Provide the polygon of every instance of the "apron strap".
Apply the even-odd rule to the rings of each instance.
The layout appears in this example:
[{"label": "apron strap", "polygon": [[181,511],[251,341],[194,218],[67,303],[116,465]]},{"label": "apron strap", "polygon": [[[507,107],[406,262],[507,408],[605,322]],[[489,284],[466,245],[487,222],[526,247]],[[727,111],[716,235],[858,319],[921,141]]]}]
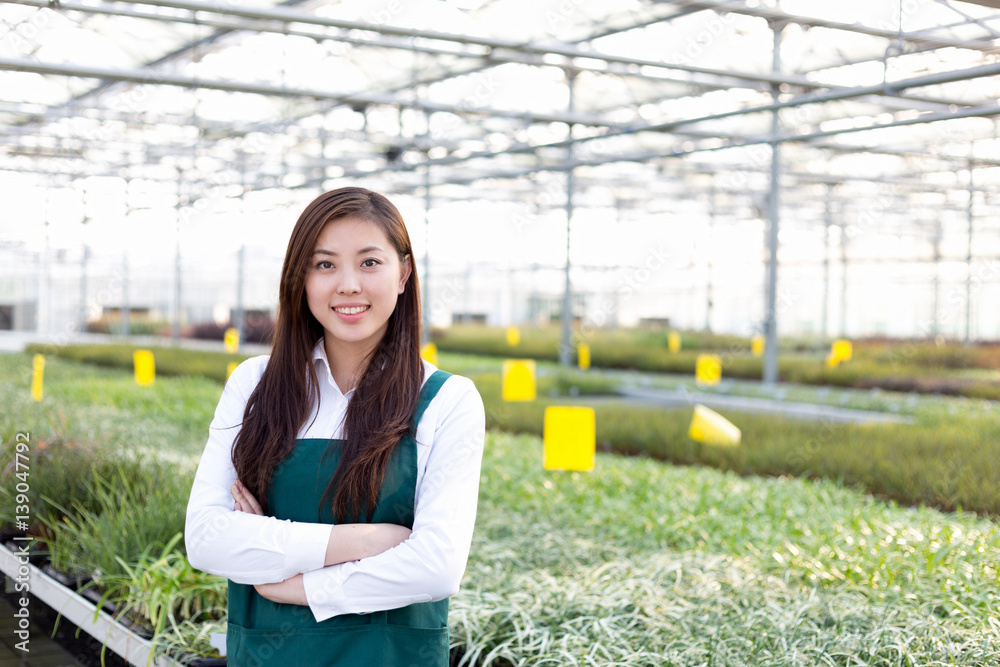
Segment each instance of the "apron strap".
[{"label": "apron strap", "polygon": [[411,423],[411,434],[415,434],[417,426],[425,411],[431,401],[436,395],[441,387],[451,374],[441,370],[436,370],[426,381],[421,389],[416,410]]}]

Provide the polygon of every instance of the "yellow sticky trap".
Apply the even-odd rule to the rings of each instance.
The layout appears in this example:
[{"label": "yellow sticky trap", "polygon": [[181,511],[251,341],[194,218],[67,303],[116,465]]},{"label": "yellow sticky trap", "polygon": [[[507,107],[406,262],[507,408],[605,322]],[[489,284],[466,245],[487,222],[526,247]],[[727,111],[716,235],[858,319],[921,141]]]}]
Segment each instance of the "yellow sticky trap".
[{"label": "yellow sticky trap", "polygon": [[765,337],[761,335],[757,335],[752,338],[751,343],[751,349],[753,357],[760,357],[764,355],[766,341]]},{"label": "yellow sticky trap", "polygon": [[224,347],[226,352],[231,354],[237,352],[239,347],[240,342],[239,331],[235,328],[227,328],[224,335]]},{"label": "yellow sticky trap", "polygon": [[520,332],[518,327],[514,326],[511,326],[506,329],[506,340],[508,345],[513,347],[519,345],[521,337]]},{"label": "yellow sticky trap", "polygon": [[437,366],[437,345],[433,343],[424,343],[424,346],[420,348],[420,356],[424,358],[424,360],[429,362]]},{"label": "yellow sticky trap", "polygon": [[543,465],[546,470],[565,470],[588,471],[594,469],[596,442],[595,417],[594,409],[587,407],[562,407],[550,406],[545,409],[543,433],[544,446]]},{"label": "yellow sticky trap", "polygon": [[504,360],[502,371],[502,397],[504,401],[530,401],[536,399],[535,360]]},{"label": "yellow sticky trap", "polygon": [[715,385],[719,383],[721,376],[721,359],[716,355],[702,354],[697,357],[696,364],[696,383],[699,385]]},{"label": "yellow sticky trap", "polygon": [[848,361],[852,359],[853,347],[851,341],[844,339],[837,339],[832,343],[831,350],[831,356],[840,361]]},{"label": "yellow sticky trap", "polygon": [[436,366],[438,365],[438,351],[435,343],[429,342],[422,346],[421,351],[421,356],[423,359]]},{"label": "yellow sticky trap", "polygon": [[43,355],[36,353],[33,357],[32,369],[31,392],[31,396],[34,401],[41,401],[43,397],[43,382],[45,359]]},{"label": "yellow sticky trap", "polygon": [[681,337],[679,333],[675,331],[671,331],[668,335],[668,348],[671,353],[677,353],[681,348]]},{"label": "yellow sticky trap", "polygon": [[578,360],[579,369],[587,370],[590,368],[591,362],[591,357],[589,344],[585,343],[580,343],[577,348]]},{"label": "yellow sticky trap", "polygon": [[710,445],[729,446],[739,445],[741,440],[741,430],[716,412],[698,403],[694,408],[694,413],[689,428],[689,437],[698,442]]},{"label": "yellow sticky trap", "polygon": [[233,372],[239,364],[239,362],[229,362],[227,366],[226,378],[227,382]]},{"label": "yellow sticky trap", "polygon": [[147,386],[152,385],[155,379],[155,368],[154,357],[151,351],[147,350],[136,350],[134,353],[134,370],[136,383],[141,386]]}]

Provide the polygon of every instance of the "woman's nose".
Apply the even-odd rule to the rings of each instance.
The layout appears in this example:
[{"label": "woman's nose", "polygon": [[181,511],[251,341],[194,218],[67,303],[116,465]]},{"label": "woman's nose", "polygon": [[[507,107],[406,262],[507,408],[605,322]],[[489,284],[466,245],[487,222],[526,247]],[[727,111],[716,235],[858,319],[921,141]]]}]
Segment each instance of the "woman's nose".
[{"label": "woman's nose", "polygon": [[347,270],[339,272],[339,281],[337,287],[338,293],[345,294],[354,294],[360,292],[360,283],[355,272]]}]

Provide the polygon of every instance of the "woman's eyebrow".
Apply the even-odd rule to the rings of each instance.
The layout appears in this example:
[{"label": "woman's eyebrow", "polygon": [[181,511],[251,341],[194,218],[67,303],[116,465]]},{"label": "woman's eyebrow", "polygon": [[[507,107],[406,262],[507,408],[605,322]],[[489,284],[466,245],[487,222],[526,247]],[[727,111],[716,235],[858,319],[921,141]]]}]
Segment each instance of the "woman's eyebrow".
[{"label": "woman's eyebrow", "polygon": [[[384,252],[382,247],[375,245],[367,246],[358,250],[356,254],[360,255],[372,252]],[[339,256],[339,254],[335,251],[323,249],[316,249],[313,253],[313,255],[320,255]]]}]

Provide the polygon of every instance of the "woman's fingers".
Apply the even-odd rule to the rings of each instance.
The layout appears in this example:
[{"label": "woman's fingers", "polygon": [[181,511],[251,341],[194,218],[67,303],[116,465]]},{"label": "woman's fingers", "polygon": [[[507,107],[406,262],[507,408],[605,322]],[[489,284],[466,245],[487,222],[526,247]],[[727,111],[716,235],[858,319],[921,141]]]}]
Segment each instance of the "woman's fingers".
[{"label": "woman's fingers", "polygon": [[241,501],[244,506],[250,509],[245,511],[249,511],[254,514],[262,515],[263,511],[260,505],[254,497],[242,484],[238,479],[236,483],[241,493]]},{"label": "woman's fingers", "polygon": [[231,494],[234,500],[234,509],[237,511],[242,511],[253,514],[262,515],[263,513],[262,508],[252,494],[238,480],[231,488]]}]

